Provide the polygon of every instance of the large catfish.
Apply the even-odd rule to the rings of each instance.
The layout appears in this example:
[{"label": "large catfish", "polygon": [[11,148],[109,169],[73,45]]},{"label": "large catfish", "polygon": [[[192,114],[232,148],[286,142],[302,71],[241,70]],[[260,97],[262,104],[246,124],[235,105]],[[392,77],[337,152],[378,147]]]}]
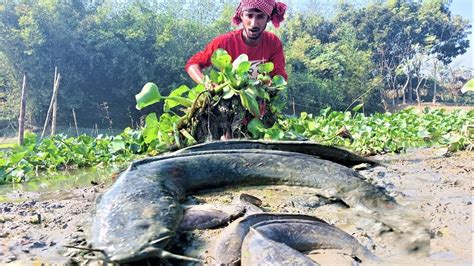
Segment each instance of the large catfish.
[{"label": "large catfish", "polygon": [[129,262],[151,257],[164,258],[183,258],[164,251],[170,239],[174,236],[182,218],[183,210],[179,202],[185,199],[186,194],[205,189],[230,185],[273,184],[285,184],[318,188],[326,196],[340,199],[350,206],[372,211],[395,206],[394,200],[379,189],[364,181],[356,171],[330,161],[320,159],[302,153],[267,150],[218,150],[169,155],[135,162],[119,176],[117,180],[98,202],[90,231],[90,242],[94,250],[101,250],[107,261],[120,263]]}]

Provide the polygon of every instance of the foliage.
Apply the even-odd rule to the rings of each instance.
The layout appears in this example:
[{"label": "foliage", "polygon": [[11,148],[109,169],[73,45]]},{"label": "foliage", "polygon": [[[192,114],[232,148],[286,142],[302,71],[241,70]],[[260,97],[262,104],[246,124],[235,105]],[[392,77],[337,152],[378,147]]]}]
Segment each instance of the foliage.
[{"label": "foliage", "polygon": [[142,154],[147,152],[153,155],[162,150],[162,146],[152,146],[144,142],[142,132],[127,128],[120,134],[116,136],[106,136],[100,135],[95,138],[85,135],[81,135],[75,138],[62,135],[58,135],[40,140],[34,133],[26,132],[23,146],[17,145],[4,149],[0,149],[0,182],[21,182],[28,181],[40,171],[55,171],[60,169],[93,166],[127,161],[132,159],[138,154]]},{"label": "foliage", "polygon": [[[212,106],[216,106],[222,101],[229,101],[233,98],[239,97],[241,106],[250,114],[249,132],[254,132],[254,126],[263,126],[261,120],[263,116],[259,102],[266,101],[271,112],[275,114],[281,114],[284,104],[284,93],[286,86],[286,80],[281,76],[277,75],[272,78],[268,75],[274,68],[273,62],[258,65],[258,75],[256,80],[250,78],[249,71],[251,65],[246,54],[241,55],[232,62],[230,55],[224,49],[216,49],[211,58],[212,65],[216,68],[211,70],[210,74],[205,76],[204,82],[209,89],[208,91],[202,83],[191,89],[183,85],[172,91],[169,96],[162,96],[156,84],[150,82],[145,85],[140,93],[136,95],[137,109],[141,109],[164,100],[164,113],[158,121],[156,113],[151,113],[146,117],[145,141],[149,142],[157,140],[162,143],[180,145],[180,133],[189,144],[196,142],[196,135],[193,125],[188,124],[197,119],[196,114],[198,109],[202,110]],[[182,117],[171,109],[177,107],[184,107]],[[244,117],[247,115],[242,113],[237,115]]]},{"label": "foliage", "polygon": [[[183,68],[187,58],[200,49],[215,35],[230,29],[230,23],[223,24],[231,14],[227,11],[217,15],[217,11],[226,10],[222,4],[216,4],[209,0],[184,8],[181,1],[165,1],[161,3],[138,1],[95,1],[97,5],[85,5],[90,1],[26,0],[0,2],[0,51],[4,53],[9,62],[15,62],[13,66],[16,73],[28,72],[28,104],[33,107],[29,112],[32,124],[42,125],[51,96],[53,75],[56,65],[62,77],[58,98],[59,108],[63,111],[58,113],[58,121],[65,123],[72,122],[71,108],[75,108],[79,125],[84,127],[105,124],[100,107],[104,102],[108,102],[110,116],[121,129],[131,114],[135,122],[140,114],[134,110],[134,100],[129,97],[131,88],[137,88],[149,80],[166,85],[164,89],[166,93],[187,78]],[[199,11],[206,11],[210,15],[196,14],[193,6],[199,6]],[[206,21],[212,17],[212,22]]]},{"label": "foliage", "polygon": [[[134,109],[135,102],[129,97],[132,88],[137,88],[149,80],[160,85],[161,92],[167,95],[180,84],[192,84],[182,67],[191,55],[202,49],[213,38],[232,29],[229,23],[238,1],[189,0],[184,6],[182,0],[159,1],[95,1],[23,0],[19,1],[1,1],[0,6],[0,51],[5,57],[0,72],[8,68],[7,81],[12,84],[12,95],[19,95],[22,73],[27,72],[28,119],[31,125],[42,125],[50,101],[54,69],[57,65],[62,77],[59,94],[59,122],[66,125],[73,122],[72,109],[76,111],[79,126],[83,127],[106,124],[101,107],[105,101],[108,105],[110,117],[118,129],[128,126],[131,119],[134,128],[141,113]],[[394,100],[405,83],[410,84],[402,91],[411,92],[420,73],[429,73],[430,77],[434,75],[426,64],[420,65],[414,58],[420,54],[430,59],[437,58],[441,64],[447,63],[457,55],[464,53],[468,45],[469,22],[451,14],[446,1],[358,1],[359,5],[343,1],[331,8],[330,14],[322,13],[332,4],[315,1],[292,1],[285,24],[278,30],[268,27],[281,37],[287,57],[289,77],[289,95],[295,99],[296,110],[315,112],[330,105],[335,110],[344,110],[354,102],[365,103],[365,110],[380,110],[381,96]],[[17,97],[8,98],[10,105],[1,105],[0,110],[11,118],[16,115],[10,111]],[[405,95],[409,102],[413,95]]]},{"label": "foliage", "polygon": [[[378,113],[368,116],[358,112],[362,106],[358,105],[350,112],[333,111],[329,108],[323,109],[317,117],[307,113],[303,113],[298,117],[282,118],[270,128],[265,128],[255,120],[249,128],[256,138],[260,138],[276,140],[289,140],[306,138],[322,144],[342,146],[362,154],[371,154],[391,152],[402,152],[410,148],[437,146],[445,146],[451,151],[456,151],[464,149],[469,145],[474,145],[474,111],[457,110],[452,112],[448,112],[442,109],[436,110],[425,109],[421,115],[411,108],[395,113]],[[27,133],[24,146],[15,145],[9,148],[0,149],[0,182],[25,182],[37,175],[39,171],[55,171],[59,169],[75,167],[92,166],[126,161],[144,153],[155,155],[170,148],[166,145],[175,141],[172,132],[172,115],[166,112],[160,119],[154,121],[159,125],[149,132],[151,127],[138,131],[127,128],[120,134],[113,137],[100,135],[95,138],[84,135],[74,138],[60,135],[40,140],[33,133]],[[341,127],[345,130],[346,134],[341,134]]]},{"label": "foliage", "polygon": [[[443,109],[433,110],[426,108],[422,114],[418,114],[414,109],[406,109],[397,113],[376,113],[369,116],[356,112],[361,106],[355,106],[352,112],[345,112],[333,111],[329,108],[321,110],[320,115],[315,117],[310,114],[303,112],[300,116],[281,120],[272,129],[261,129],[262,138],[271,139],[287,139],[306,138],[312,141],[329,145],[343,146],[362,154],[374,154],[390,152],[402,152],[409,148],[447,145],[453,152],[474,144],[474,111],[457,110],[450,113]],[[342,130],[347,133],[341,134]]]},{"label": "foliage", "polygon": [[462,93],[467,93],[465,92],[472,91],[470,92],[474,91],[474,79],[469,80],[466,84],[465,84],[461,90]]},{"label": "foliage", "polygon": [[21,94],[20,90],[14,90],[14,88],[18,87],[11,64],[8,61],[4,54],[0,50],[0,130],[5,127],[3,120],[8,121],[12,120],[17,119],[19,112],[19,108],[16,108],[19,106],[20,94]]},{"label": "foliage", "polygon": [[[370,50],[374,66],[373,73],[382,79],[384,86],[380,88],[384,98],[392,100],[392,105],[396,104],[401,94],[408,101],[413,101],[413,87],[408,86],[410,80],[424,71],[430,70],[432,78],[436,80],[438,71],[436,61],[446,64],[451,62],[456,56],[465,53],[469,45],[468,37],[470,26],[468,21],[458,16],[451,16],[447,1],[439,0],[432,1],[389,1],[384,4],[373,3],[359,9],[347,4],[341,5],[341,11],[337,16],[336,23],[340,24],[347,23],[352,26],[357,39],[357,46],[363,50]],[[414,59],[423,55],[429,59],[424,62]],[[432,87],[432,95],[436,94],[436,81]],[[421,63],[427,63],[431,61],[429,65]]]},{"label": "foliage", "polygon": [[350,25],[340,25],[337,34],[339,40],[325,43],[316,37],[311,36],[307,33],[293,34],[293,40],[286,50],[287,61],[289,66],[289,95],[295,99],[296,105],[300,106],[299,110],[314,112],[329,106],[337,110],[343,110],[355,100],[364,103],[373,111],[378,109],[372,98],[375,91],[373,87],[377,85],[378,78],[373,76],[366,70],[374,68],[371,59],[371,52],[360,50],[356,45],[356,38]]}]

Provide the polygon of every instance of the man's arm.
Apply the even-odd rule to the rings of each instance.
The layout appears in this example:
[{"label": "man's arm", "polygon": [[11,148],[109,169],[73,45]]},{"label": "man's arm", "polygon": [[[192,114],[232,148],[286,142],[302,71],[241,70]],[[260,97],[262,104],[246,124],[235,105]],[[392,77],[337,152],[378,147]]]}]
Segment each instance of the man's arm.
[{"label": "man's arm", "polygon": [[219,45],[221,42],[222,37],[218,37],[211,41],[205,48],[205,49],[197,53],[190,58],[186,64],[185,69],[189,76],[197,83],[202,83],[204,76],[203,69],[211,65],[211,58],[214,51],[219,48]]},{"label": "man's arm", "polygon": [[188,65],[187,71],[188,75],[197,83],[199,84],[203,82],[204,76],[204,75],[201,68],[198,64],[194,64],[189,66]]}]

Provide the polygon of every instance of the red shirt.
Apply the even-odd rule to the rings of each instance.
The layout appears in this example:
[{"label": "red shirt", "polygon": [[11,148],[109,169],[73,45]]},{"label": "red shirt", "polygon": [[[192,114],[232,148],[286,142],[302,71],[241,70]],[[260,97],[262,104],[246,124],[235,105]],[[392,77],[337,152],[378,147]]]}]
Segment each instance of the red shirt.
[{"label": "red shirt", "polygon": [[203,69],[211,65],[211,57],[214,51],[221,48],[226,50],[234,61],[240,54],[247,54],[252,64],[251,73],[255,78],[257,74],[256,67],[261,63],[272,62],[274,65],[274,69],[270,74],[271,76],[278,75],[282,75],[286,81],[288,77],[285,68],[285,59],[282,44],[279,38],[275,34],[265,31],[263,32],[260,40],[257,46],[253,47],[246,45],[243,39],[242,34],[243,29],[239,29],[219,36],[211,41],[204,50],[197,53],[189,59],[185,67],[186,72],[191,65],[198,64]]}]

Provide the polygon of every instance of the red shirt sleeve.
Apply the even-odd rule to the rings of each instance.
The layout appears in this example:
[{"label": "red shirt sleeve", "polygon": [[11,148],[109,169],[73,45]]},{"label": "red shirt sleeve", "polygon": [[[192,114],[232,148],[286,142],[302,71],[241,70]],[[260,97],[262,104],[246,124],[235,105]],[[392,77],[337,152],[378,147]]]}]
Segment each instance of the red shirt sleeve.
[{"label": "red shirt sleeve", "polygon": [[197,53],[191,57],[188,61],[185,66],[185,70],[188,71],[188,69],[191,65],[195,65],[195,64],[199,65],[201,69],[203,69],[210,66],[211,64],[211,57],[214,51],[219,48],[219,45],[221,41],[221,37],[219,36],[211,41],[205,48],[205,49]]}]

